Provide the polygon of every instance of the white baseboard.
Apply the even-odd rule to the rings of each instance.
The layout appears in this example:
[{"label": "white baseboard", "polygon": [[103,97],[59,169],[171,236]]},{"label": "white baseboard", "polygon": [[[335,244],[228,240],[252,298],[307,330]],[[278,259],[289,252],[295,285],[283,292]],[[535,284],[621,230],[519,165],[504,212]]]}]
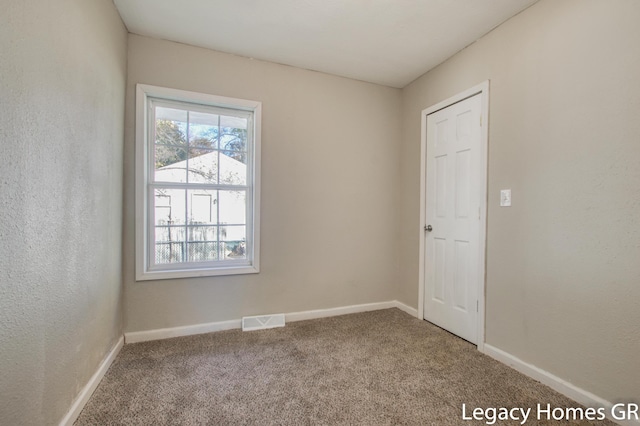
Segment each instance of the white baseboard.
[{"label": "white baseboard", "polygon": [[59,425],[62,426],[72,426],[80,414],[82,410],[117,356],[124,345],[124,338],[120,337],[116,344],[112,348],[105,357],[94,374],[78,395],[71,407],[65,416],[61,421]]},{"label": "white baseboard", "polygon": [[[123,333],[127,344],[132,343],[163,339],[184,336],[241,328],[242,322],[241,319],[231,320],[184,326]],[[390,301],[346,306],[340,307],[296,312],[285,314],[285,321],[291,322],[357,313],[392,308],[396,307],[413,316],[417,316],[417,310],[406,305],[398,301],[394,300]]]},{"label": "white baseboard", "polygon": [[395,307],[414,317],[418,318],[418,313],[417,309],[409,306],[401,302],[396,300],[395,302],[394,300],[394,307]]},{"label": "white baseboard", "polygon": [[333,308],[312,310],[285,314],[286,321],[296,322],[297,321],[322,318],[357,313],[379,310],[392,308],[396,306],[394,301],[387,301],[385,302],[381,302],[346,306]]},{"label": "white baseboard", "polygon": [[236,320],[232,320],[199,324],[167,328],[124,333],[124,339],[127,344],[148,341],[164,339],[176,337],[193,335],[206,333],[241,328],[242,322],[241,318]]},{"label": "white baseboard", "polygon": [[570,383],[563,379],[524,361],[502,350],[485,343],[483,352],[487,355],[542,383],[543,384],[587,407],[604,407],[607,414],[607,418],[621,425],[628,426],[636,426],[640,425],[640,421],[634,420],[617,420],[611,417],[611,409],[614,404],[608,401]]}]

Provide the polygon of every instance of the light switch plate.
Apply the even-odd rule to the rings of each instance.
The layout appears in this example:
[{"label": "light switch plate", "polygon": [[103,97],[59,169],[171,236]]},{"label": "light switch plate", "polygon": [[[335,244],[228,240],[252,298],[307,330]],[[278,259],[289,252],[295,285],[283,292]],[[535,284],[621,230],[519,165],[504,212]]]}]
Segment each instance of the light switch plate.
[{"label": "light switch plate", "polygon": [[500,191],[500,206],[505,207],[511,206],[511,190],[509,189],[504,189]]}]

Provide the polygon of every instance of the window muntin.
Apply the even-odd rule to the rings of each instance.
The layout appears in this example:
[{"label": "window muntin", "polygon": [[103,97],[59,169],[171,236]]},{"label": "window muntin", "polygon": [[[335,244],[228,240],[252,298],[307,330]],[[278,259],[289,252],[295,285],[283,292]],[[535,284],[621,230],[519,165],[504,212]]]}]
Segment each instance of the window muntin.
[{"label": "window muntin", "polygon": [[[137,279],[151,279],[258,272],[257,198],[256,159],[258,153],[260,103],[214,97],[225,102],[199,102],[152,95],[144,85],[138,94],[144,97],[145,132],[143,145],[146,171],[143,175],[142,189],[145,194],[146,204],[143,208],[145,225],[138,224],[146,231],[142,238],[145,252],[138,267]],[[154,88],[174,92],[179,92],[169,89]],[[233,106],[234,101],[238,101],[240,106]]]}]

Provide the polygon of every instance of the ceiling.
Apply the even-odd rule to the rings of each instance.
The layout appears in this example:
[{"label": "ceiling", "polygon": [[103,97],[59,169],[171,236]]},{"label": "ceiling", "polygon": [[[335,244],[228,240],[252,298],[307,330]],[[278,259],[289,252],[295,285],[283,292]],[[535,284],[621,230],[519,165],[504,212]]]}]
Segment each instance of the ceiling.
[{"label": "ceiling", "polygon": [[538,0],[179,0],[113,0],[129,31],[136,34],[174,41],[239,55],[323,72],[394,87],[401,88],[479,38],[501,23],[533,4]]}]

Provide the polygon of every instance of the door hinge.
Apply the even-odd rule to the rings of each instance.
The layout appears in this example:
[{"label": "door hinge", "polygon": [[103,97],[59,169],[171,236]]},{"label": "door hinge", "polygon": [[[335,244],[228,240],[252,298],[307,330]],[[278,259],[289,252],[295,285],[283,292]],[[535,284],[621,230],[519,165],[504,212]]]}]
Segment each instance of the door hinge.
[{"label": "door hinge", "polygon": [[479,312],[479,300],[477,300],[476,307],[477,312]]}]

